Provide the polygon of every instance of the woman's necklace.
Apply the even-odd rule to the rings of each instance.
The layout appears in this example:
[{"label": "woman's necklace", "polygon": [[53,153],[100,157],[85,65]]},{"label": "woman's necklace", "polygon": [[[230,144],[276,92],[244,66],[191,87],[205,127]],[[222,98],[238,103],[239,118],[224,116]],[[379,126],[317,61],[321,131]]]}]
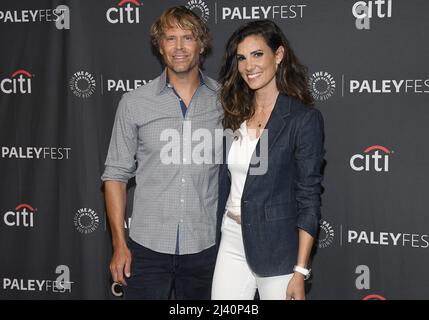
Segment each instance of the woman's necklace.
[{"label": "woman's necklace", "polygon": [[269,116],[269,114],[267,117],[266,110],[268,108],[261,108],[259,113],[253,117],[253,120],[256,125],[259,129],[263,127]]},{"label": "woman's necklace", "polygon": [[275,98],[271,103],[265,104],[264,105],[264,106],[255,107],[255,112],[251,119],[248,120],[248,123],[249,127],[252,127],[252,123],[256,128],[256,136],[259,137],[263,129],[266,125],[269,118],[274,107],[275,103],[277,99],[277,94]]}]

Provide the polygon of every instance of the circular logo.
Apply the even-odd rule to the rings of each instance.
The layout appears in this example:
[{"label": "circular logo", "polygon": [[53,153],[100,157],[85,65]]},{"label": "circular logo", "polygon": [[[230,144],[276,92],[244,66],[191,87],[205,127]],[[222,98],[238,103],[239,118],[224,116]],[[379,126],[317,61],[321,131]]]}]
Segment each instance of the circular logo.
[{"label": "circular logo", "polygon": [[332,226],[327,222],[323,220],[322,219],[320,226],[320,231],[319,238],[317,242],[318,247],[321,248],[325,248],[327,247],[333,243],[334,235],[334,230]]},{"label": "circular logo", "polygon": [[93,232],[98,228],[100,221],[100,220],[97,214],[94,210],[87,208],[80,208],[74,217],[74,223],[77,230],[78,231],[83,234],[88,234]]},{"label": "circular logo", "polygon": [[200,0],[191,0],[187,3],[186,7],[191,10],[199,16],[200,16],[202,20],[206,23],[208,22],[209,18],[209,13],[210,15],[209,9],[207,5],[204,1]]},{"label": "circular logo", "polygon": [[316,72],[312,74],[309,80],[309,87],[314,99],[320,101],[324,101],[328,99],[333,95],[335,91],[336,85],[335,81],[331,74],[323,71],[319,71],[321,72]]},{"label": "circular logo", "polygon": [[96,84],[94,77],[88,72],[84,71],[79,71],[74,74],[70,80],[69,85],[71,90],[77,97],[82,98],[87,98],[89,97],[95,92]]}]

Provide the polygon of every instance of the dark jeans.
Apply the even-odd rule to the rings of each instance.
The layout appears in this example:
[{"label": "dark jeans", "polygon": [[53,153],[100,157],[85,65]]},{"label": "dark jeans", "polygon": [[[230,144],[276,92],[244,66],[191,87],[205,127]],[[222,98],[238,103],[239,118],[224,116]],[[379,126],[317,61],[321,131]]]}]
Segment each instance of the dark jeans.
[{"label": "dark jeans", "polygon": [[124,299],[165,300],[169,299],[173,289],[175,299],[182,300],[207,300],[211,299],[211,291],[212,279],[216,260],[217,250],[215,246],[195,254],[179,255],[159,253],[142,246],[130,239],[128,245],[132,255],[131,273],[131,277],[126,279],[127,285],[123,287],[124,295]]}]

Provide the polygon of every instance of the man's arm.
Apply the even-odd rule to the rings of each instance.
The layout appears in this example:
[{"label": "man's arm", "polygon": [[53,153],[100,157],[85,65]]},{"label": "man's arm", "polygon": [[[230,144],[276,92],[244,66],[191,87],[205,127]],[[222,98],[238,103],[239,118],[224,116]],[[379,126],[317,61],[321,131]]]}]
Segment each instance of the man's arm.
[{"label": "man's arm", "polygon": [[124,224],[126,201],[126,187],[128,180],[134,176],[136,168],[135,160],[135,156],[137,148],[137,140],[138,130],[133,117],[127,103],[126,95],[124,95],[120,101],[116,114],[111,137],[108,153],[105,164],[105,170],[101,178],[104,182],[106,207],[112,233],[112,242],[114,251],[110,266],[112,277],[115,282],[119,282],[125,285],[124,274],[130,276],[131,255],[126,244]]},{"label": "man's arm", "polygon": [[112,234],[112,241],[114,253],[110,265],[110,269],[113,280],[126,285],[124,275],[129,278],[131,269],[131,254],[126,243],[124,223],[126,202],[126,183],[119,181],[113,181],[109,180],[104,182],[105,190],[105,199],[107,212]]}]

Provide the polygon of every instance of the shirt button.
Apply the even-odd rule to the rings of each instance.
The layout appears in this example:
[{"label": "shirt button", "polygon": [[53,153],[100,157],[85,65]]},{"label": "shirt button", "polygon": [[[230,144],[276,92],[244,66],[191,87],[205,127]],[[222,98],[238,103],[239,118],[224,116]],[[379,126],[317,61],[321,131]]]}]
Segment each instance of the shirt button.
[{"label": "shirt button", "polygon": [[180,199],[180,202],[183,203],[184,203],[184,199]]},{"label": "shirt button", "polygon": [[183,219],[180,219],[180,222],[183,223]]},{"label": "shirt button", "polygon": [[186,158],[183,158],[183,162],[186,162]]}]

